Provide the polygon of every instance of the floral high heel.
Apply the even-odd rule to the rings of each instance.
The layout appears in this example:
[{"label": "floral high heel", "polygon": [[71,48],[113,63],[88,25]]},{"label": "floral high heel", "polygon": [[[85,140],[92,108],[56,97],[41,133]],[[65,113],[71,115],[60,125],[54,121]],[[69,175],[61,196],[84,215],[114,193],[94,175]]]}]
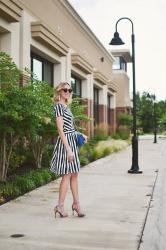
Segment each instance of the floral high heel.
[{"label": "floral high heel", "polygon": [[85,214],[80,211],[80,208],[79,203],[73,203],[72,206],[73,216],[75,211],[76,212],[78,217],[85,217]]},{"label": "floral high heel", "polygon": [[62,218],[68,217],[68,214],[62,211],[62,209],[63,205],[57,205],[54,209],[55,217],[56,219],[56,216],[57,212],[60,216]]}]

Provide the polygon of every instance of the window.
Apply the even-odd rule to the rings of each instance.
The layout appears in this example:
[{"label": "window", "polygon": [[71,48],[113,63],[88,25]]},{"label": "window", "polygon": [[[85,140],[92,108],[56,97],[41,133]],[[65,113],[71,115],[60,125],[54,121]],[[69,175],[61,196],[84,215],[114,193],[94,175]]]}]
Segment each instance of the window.
[{"label": "window", "polygon": [[82,83],[81,79],[80,79],[74,75],[71,75],[71,84],[73,92],[73,97],[81,97],[82,95]]},{"label": "window", "polygon": [[34,73],[38,80],[42,81],[42,62],[34,58],[32,60],[32,72]]},{"label": "window", "polygon": [[99,123],[99,92],[100,90],[98,88],[94,87],[94,126],[98,125]]},{"label": "window", "polygon": [[118,70],[120,69],[120,58],[119,57],[115,57],[115,60],[113,64],[113,69]]},{"label": "window", "polygon": [[113,69],[118,70],[122,70],[127,71],[127,64],[124,59],[124,58],[120,56],[121,57],[115,57],[115,62],[113,64]]},{"label": "window", "polygon": [[38,80],[43,81],[45,81],[52,86],[53,86],[53,63],[52,63],[41,57],[37,55],[32,53],[31,56],[31,71],[34,73]]}]

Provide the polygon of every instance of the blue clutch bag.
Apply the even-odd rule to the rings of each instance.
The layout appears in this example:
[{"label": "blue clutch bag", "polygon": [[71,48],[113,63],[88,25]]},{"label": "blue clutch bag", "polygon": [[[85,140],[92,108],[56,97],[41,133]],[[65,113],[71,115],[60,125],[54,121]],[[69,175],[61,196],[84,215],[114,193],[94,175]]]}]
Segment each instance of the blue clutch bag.
[{"label": "blue clutch bag", "polygon": [[85,142],[85,140],[82,134],[78,132],[77,131],[76,138],[76,142],[78,147],[81,147]]}]

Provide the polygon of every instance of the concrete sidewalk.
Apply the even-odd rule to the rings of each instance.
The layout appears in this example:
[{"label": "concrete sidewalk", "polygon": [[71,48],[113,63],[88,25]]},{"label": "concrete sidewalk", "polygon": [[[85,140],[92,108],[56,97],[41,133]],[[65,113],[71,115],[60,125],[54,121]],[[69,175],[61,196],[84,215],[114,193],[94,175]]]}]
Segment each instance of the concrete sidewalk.
[{"label": "concrete sidewalk", "polygon": [[[154,184],[157,176],[157,171],[165,167],[166,161],[164,154],[165,140],[159,140],[158,144],[154,144],[152,140],[141,140],[139,143],[139,162],[140,170],[143,170],[143,174],[137,175],[128,174],[127,171],[131,166],[131,147],[118,153],[113,154],[109,156],[92,163],[81,169],[79,180],[79,187],[82,209],[86,214],[85,218],[72,217],[71,207],[72,199],[70,191],[68,193],[66,203],[66,208],[70,216],[67,218],[54,218],[53,209],[56,203],[58,196],[58,188],[60,180],[56,180],[0,207],[0,249],[5,250],[76,250],[101,250],[105,249],[114,250],[137,250],[138,248],[147,213],[149,207]],[[9,236],[13,234],[24,234],[24,237],[18,238],[13,238]]]}]

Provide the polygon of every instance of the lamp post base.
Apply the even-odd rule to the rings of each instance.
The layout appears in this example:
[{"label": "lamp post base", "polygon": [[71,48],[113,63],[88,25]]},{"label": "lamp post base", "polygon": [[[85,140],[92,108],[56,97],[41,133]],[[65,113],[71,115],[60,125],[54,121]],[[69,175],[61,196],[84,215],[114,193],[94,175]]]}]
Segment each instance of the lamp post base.
[{"label": "lamp post base", "polygon": [[129,171],[128,169],[128,173],[133,174],[140,174],[144,171],[137,170],[134,170],[130,169]]},{"label": "lamp post base", "polygon": [[153,143],[157,143],[157,137],[155,133],[154,135],[154,139]]},{"label": "lamp post base", "polygon": [[132,139],[132,164],[131,169],[128,170],[128,173],[133,174],[140,174],[143,172],[139,170],[138,159],[138,138],[137,136],[133,136]]}]

